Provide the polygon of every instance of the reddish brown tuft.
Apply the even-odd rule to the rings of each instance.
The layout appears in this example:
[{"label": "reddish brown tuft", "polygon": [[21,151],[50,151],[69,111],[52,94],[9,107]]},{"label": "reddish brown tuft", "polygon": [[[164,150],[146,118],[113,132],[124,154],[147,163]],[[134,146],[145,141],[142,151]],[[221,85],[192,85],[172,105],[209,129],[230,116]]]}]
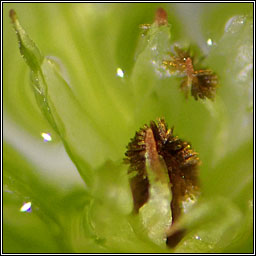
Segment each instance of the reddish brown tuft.
[{"label": "reddish brown tuft", "polygon": [[155,15],[155,22],[156,22],[158,26],[166,25],[168,24],[167,15],[166,11],[162,8],[158,8]]},{"label": "reddish brown tuft", "polygon": [[9,16],[14,24],[15,20],[16,22],[17,16],[17,14],[16,13],[12,8],[9,12]]}]

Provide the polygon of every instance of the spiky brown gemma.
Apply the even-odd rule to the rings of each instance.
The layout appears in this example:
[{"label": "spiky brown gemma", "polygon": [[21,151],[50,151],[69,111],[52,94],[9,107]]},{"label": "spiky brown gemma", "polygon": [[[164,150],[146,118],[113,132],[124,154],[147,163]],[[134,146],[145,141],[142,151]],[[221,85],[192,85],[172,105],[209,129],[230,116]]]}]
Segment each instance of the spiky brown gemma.
[{"label": "spiky brown gemma", "polygon": [[[172,215],[172,223],[176,222],[182,213],[183,208],[182,203],[192,196],[194,197],[199,191],[198,176],[198,168],[199,162],[198,154],[192,150],[190,144],[173,135],[173,129],[168,129],[167,125],[163,119],[159,119],[157,123],[153,121],[150,122],[150,125],[146,125],[137,132],[127,147],[125,162],[129,164],[128,174],[133,174],[130,180],[130,184],[133,197],[134,207],[134,212],[138,213],[140,208],[149,200],[149,187],[150,185],[146,168],[146,154],[150,161],[154,162],[155,154],[160,155],[164,161],[167,168],[171,185],[172,195],[171,207]],[[179,231],[176,236],[174,235],[166,240],[171,247],[180,240],[182,231]]]},{"label": "spiky brown gemma", "polygon": [[135,136],[130,142],[127,147],[126,158],[124,159],[126,163],[130,165],[128,170],[128,174],[132,174],[132,177],[130,179],[130,185],[133,197],[134,207],[134,212],[138,214],[140,207],[144,205],[147,201],[149,197],[149,181],[147,176],[146,167],[146,162],[145,158],[146,150],[145,140],[146,130],[149,127],[146,125],[137,132],[136,132]]},{"label": "spiky brown gemma", "polygon": [[175,46],[174,49],[174,54],[170,53],[169,54],[170,59],[168,60],[163,60],[163,63],[164,67],[168,69],[171,75],[172,74],[176,74],[181,76],[185,76],[187,73],[188,68],[187,61],[189,59],[190,59],[192,63],[192,59],[190,56],[189,51],[184,51],[179,48],[180,47]]},{"label": "spiky brown gemma", "polygon": [[218,81],[217,75],[215,74],[210,70],[197,70],[199,71],[195,71],[193,75],[194,75],[195,78],[192,81],[191,91],[191,95],[197,100],[199,98],[203,99],[207,98],[212,100],[215,98]]},{"label": "spiky brown gemma", "polygon": [[195,100],[208,98],[209,99],[214,100],[218,84],[218,79],[217,75],[210,70],[204,69],[199,70],[195,70],[193,64],[193,59],[190,55],[188,51],[184,51],[177,47],[174,48],[175,53],[170,55],[170,60],[163,60],[163,64],[165,68],[169,70],[170,74],[175,74],[184,77],[181,83],[180,88],[184,92],[186,99],[188,96],[189,90],[191,90],[191,94],[195,99]]}]

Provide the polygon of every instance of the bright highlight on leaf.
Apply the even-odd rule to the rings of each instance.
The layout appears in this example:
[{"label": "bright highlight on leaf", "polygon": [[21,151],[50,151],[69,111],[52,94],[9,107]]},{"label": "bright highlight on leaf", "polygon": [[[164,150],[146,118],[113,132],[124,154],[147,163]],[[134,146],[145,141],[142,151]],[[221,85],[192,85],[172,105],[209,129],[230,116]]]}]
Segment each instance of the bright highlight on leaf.
[{"label": "bright highlight on leaf", "polygon": [[124,77],[124,72],[121,68],[117,68],[117,72],[116,70],[117,77],[118,76],[122,78]]},{"label": "bright highlight on leaf", "polygon": [[20,209],[20,212],[30,212],[31,210],[32,203],[31,202],[28,202],[24,203]]},{"label": "bright highlight on leaf", "polygon": [[41,133],[42,138],[43,136],[44,141],[48,142],[53,140],[52,139],[52,138],[50,134],[46,133]]},{"label": "bright highlight on leaf", "polygon": [[214,45],[213,44],[213,42],[211,38],[210,37],[207,41],[207,44],[210,46]]}]

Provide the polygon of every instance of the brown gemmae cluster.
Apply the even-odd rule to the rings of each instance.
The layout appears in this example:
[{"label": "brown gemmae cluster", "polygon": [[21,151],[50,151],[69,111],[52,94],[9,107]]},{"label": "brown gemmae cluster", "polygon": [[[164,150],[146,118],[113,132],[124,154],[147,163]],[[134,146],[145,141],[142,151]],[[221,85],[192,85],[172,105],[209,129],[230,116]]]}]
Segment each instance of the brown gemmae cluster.
[{"label": "brown gemmae cluster", "polygon": [[[193,59],[187,51],[184,51],[177,47],[174,47],[174,53],[170,55],[170,60],[163,60],[163,64],[166,69],[173,75],[174,74],[184,77],[181,83],[181,89],[184,93],[187,99],[188,95],[190,89],[191,90],[191,94],[195,99],[195,100],[208,98],[209,99],[214,100],[218,83],[218,76],[208,69],[194,70]],[[158,8],[156,12],[155,17],[154,23],[158,25],[159,27],[168,25],[168,19],[166,11],[162,8]],[[139,27],[146,31],[151,27],[151,24],[143,24]]]},{"label": "brown gemmae cluster", "polygon": [[198,70],[194,70],[193,61],[192,57],[190,57],[189,52],[183,51],[177,47],[174,47],[175,54],[170,54],[170,60],[163,60],[163,65],[169,70],[170,74],[176,74],[184,77],[181,83],[181,89],[184,93],[187,98],[190,88],[191,90],[191,95],[197,100],[199,98],[203,99],[208,98],[212,100],[215,98],[216,91],[218,83],[218,79],[216,74],[215,74],[210,70],[206,69]]},{"label": "brown gemmae cluster", "polygon": [[[167,245],[173,248],[177,245],[184,235],[185,230],[178,226],[178,221],[183,213],[191,202],[194,202],[199,193],[198,168],[200,161],[197,153],[193,151],[190,144],[173,135],[173,128],[169,130],[164,119],[159,119],[157,122],[151,121],[149,125],[144,125],[135,135],[131,140],[127,147],[125,162],[130,165],[128,171],[133,199],[133,213],[138,214],[142,206],[146,204],[150,198],[150,187],[152,183],[149,172],[153,172],[160,181],[163,176],[163,172],[168,173],[168,182],[172,197],[170,205],[172,216],[172,224],[169,230],[166,231]],[[208,98],[212,100],[215,98],[218,81],[217,75],[210,70],[206,69],[195,70],[193,60],[188,51],[184,51],[175,46],[173,53],[169,54],[169,59],[162,62],[171,75],[176,75],[182,77],[181,88],[187,98],[190,90],[195,100]],[[158,26],[164,26],[168,25],[167,14],[161,7],[156,12],[154,23]],[[151,28],[151,24],[144,24],[140,27],[146,31]]]},{"label": "brown gemmae cluster", "polygon": [[[126,154],[125,162],[129,164],[128,174],[131,174],[130,185],[133,197],[134,207],[134,213],[138,213],[140,208],[149,200],[149,189],[150,183],[148,177],[146,165],[146,159],[153,165],[157,165],[157,159],[161,159],[164,163],[168,171],[172,196],[172,200],[170,204],[172,215],[172,224],[176,223],[183,211],[183,202],[187,201],[190,198],[194,198],[199,193],[198,168],[200,161],[197,153],[193,151],[190,144],[173,135],[173,129],[168,129],[167,125],[163,119],[159,119],[157,123],[153,121],[150,122],[150,125],[146,125],[138,131],[128,145]],[[180,240],[184,234],[184,230],[178,230],[167,237],[167,243],[170,247],[174,247]],[[156,168],[152,168],[157,171],[161,171]]]}]

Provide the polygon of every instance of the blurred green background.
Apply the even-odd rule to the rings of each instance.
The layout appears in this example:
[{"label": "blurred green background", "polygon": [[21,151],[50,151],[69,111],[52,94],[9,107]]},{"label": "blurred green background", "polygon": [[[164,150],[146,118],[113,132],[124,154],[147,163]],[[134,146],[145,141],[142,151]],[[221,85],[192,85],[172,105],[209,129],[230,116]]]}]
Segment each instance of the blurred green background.
[{"label": "blurred green background", "polygon": [[[164,116],[169,126],[174,126],[174,134],[190,142],[199,155],[202,162],[200,170],[201,196],[198,203],[184,221],[189,231],[174,252],[211,252],[248,253],[253,251],[253,63],[253,3],[162,4],[140,3],[110,4],[98,4],[3,3],[3,97],[4,117],[3,130],[4,134],[3,151],[3,249],[4,253],[47,252],[170,252],[169,249],[159,247],[149,240],[139,225],[130,220],[129,214],[132,208],[132,201],[126,173],[127,166],[122,164],[126,145],[134,134],[143,124]],[[182,47],[190,46],[195,55],[195,64],[212,69],[219,76],[219,87],[215,101],[195,101],[191,96],[187,101],[179,89],[180,78],[168,76],[158,65],[175,42]],[[56,63],[58,72],[45,65],[44,74],[48,84],[44,99],[50,107],[52,116],[58,127],[58,131],[48,123],[37,102],[31,85],[29,68],[20,55],[16,36],[8,15],[10,9],[15,9],[22,25],[44,55]],[[141,34],[140,24],[153,22],[157,7],[163,7],[168,13],[169,28],[156,31],[154,36],[147,41]],[[32,212],[20,212],[20,207],[26,202],[32,202]],[[44,140],[42,133],[50,134],[51,141]],[[124,73],[123,77],[116,72],[119,67]]]}]

